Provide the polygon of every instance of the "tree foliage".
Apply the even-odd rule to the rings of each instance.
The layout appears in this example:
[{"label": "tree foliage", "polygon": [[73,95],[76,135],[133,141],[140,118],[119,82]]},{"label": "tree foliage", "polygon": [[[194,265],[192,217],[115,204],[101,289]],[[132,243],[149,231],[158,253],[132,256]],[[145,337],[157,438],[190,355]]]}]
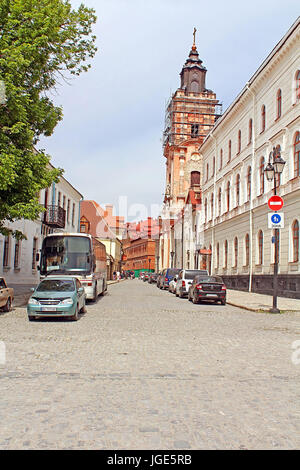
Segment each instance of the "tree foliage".
[{"label": "tree foliage", "polygon": [[34,148],[42,135],[50,136],[58,122],[62,119],[62,108],[55,106],[49,97],[50,91],[57,87],[61,80],[88,70],[91,65],[87,62],[96,54],[95,37],[92,33],[92,27],[96,20],[95,11],[82,5],[77,10],[72,8],[69,0],[0,0],[0,79],[4,82],[6,94],[5,104],[0,105],[0,233],[5,234],[11,233],[17,237],[23,236],[18,232],[12,232],[5,226],[7,222],[23,218],[33,220],[37,218],[42,210],[39,200],[40,189],[46,188],[62,174],[62,170],[50,168],[50,156],[43,151],[37,152]]}]

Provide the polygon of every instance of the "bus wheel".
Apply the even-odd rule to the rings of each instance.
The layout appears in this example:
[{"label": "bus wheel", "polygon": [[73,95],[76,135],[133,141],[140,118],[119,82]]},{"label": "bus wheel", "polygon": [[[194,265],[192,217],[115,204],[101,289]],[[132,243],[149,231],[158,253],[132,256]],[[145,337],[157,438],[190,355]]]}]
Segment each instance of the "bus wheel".
[{"label": "bus wheel", "polygon": [[97,296],[97,284],[96,282],[93,296],[93,301],[96,302],[98,294]]}]

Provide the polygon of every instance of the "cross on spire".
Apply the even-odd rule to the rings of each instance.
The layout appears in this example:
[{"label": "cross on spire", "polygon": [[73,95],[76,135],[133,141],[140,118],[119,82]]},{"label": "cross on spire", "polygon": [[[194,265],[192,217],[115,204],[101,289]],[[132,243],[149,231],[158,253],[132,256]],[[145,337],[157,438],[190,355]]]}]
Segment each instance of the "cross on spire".
[{"label": "cross on spire", "polygon": [[193,39],[194,37],[193,42],[193,46],[195,46],[196,36],[196,32],[197,30],[194,26]]}]

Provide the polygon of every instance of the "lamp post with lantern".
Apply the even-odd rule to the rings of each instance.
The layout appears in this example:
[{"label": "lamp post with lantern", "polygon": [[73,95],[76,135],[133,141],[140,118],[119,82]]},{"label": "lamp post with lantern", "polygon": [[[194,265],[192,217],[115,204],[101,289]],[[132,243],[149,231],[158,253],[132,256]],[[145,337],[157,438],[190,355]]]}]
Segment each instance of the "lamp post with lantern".
[{"label": "lamp post with lantern", "polygon": [[[280,181],[280,176],[282,173],[286,162],[285,162],[281,156],[281,148],[279,144],[269,153],[269,160],[264,170],[267,180],[270,182],[274,180],[274,195],[277,196],[277,182],[279,189]],[[273,289],[273,305],[269,312],[273,313],[280,313],[280,311],[277,307],[278,285],[278,275],[279,241],[279,229],[275,228],[275,237],[274,243],[275,247],[274,254],[274,266]]]}]

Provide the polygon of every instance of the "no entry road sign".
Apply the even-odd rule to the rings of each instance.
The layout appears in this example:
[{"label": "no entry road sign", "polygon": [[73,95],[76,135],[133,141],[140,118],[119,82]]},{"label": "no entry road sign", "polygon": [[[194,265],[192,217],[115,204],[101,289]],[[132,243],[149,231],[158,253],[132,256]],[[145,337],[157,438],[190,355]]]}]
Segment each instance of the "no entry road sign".
[{"label": "no entry road sign", "polygon": [[269,197],[268,204],[269,208],[274,211],[278,211],[278,210],[282,209],[283,205],[283,199],[279,196],[275,196],[275,195],[270,198]]}]

